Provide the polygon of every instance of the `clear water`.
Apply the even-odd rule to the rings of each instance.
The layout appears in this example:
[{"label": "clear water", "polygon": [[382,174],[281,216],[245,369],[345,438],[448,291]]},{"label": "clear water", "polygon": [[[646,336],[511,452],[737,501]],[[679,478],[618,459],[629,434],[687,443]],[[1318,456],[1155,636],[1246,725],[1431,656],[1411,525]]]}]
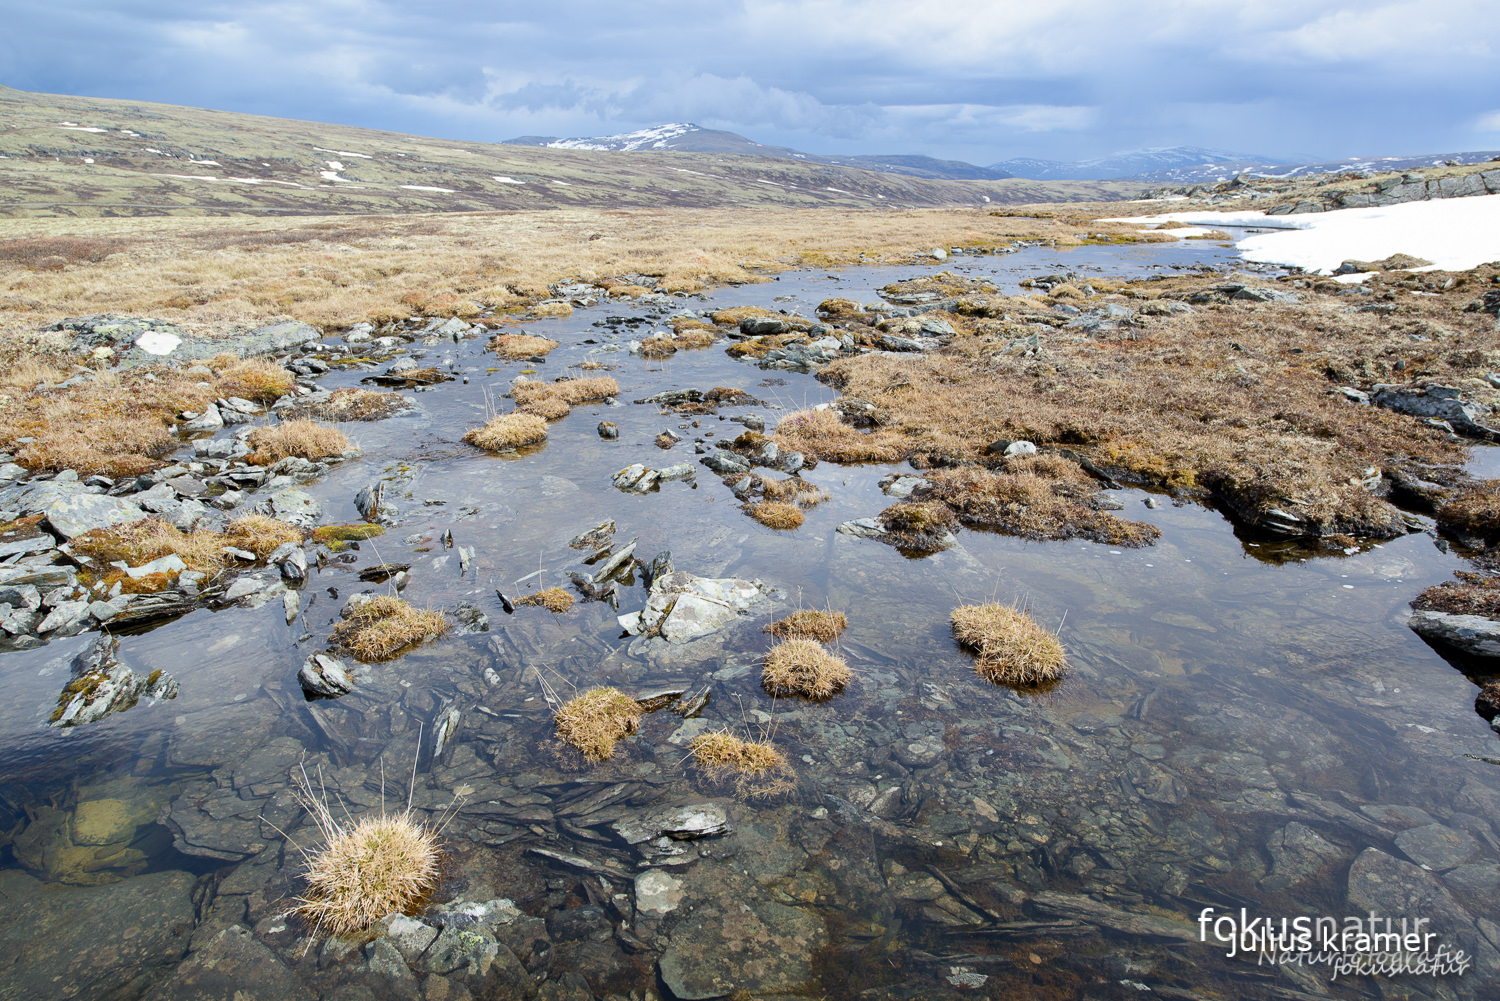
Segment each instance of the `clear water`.
[{"label": "clear water", "polygon": [[[1307,796],[1401,830],[1385,807],[1415,808],[1476,833],[1471,867],[1495,866],[1500,846],[1482,803],[1500,803],[1495,736],[1471,708],[1475,685],[1404,626],[1407,601],[1463,565],[1419,534],[1348,556],[1318,557],[1238,534],[1219,512],[1124,490],[1125,516],[1157,524],[1161,542],[1138,551],[962,532],[960,549],[918,560],[834,529],[889,505],[877,482],[895,467],[822,465],[805,476],[832,493],[797,532],[773,532],[750,520],[710,472],[642,496],[614,490],[609,477],[626,464],[692,461],[692,437],[743,430],[715,417],[683,418],[629,402],[668,388],[739,386],[765,402],[723,415],[803,408],[837,395],[808,375],[763,371],[708,348],[657,362],[591,352],[613,341],[592,320],[632,311],[617,302],[527,327],[563,342],[538,372],[551,377],[590,357],[615,366],[622,406],[583,406],[552,426],[546,446],[513,456],[481,454],[458,441],[526,364],[495,361],[478,342],[432,347],[428,361],[452,357],[471,377],[415,394],[419,415],[344,427],[366,455],[307,489],[325,505],[325,521],[354,521],[357,489],[385,476],[402,524],[309,579],[303,619],[288,627],[279,606],[197,612],[122,641],[121,654],[137,668],[172,671],[181,695],[67,732],[45,727],[72,658],[90,634],[0,657],[0,783],[10,843],[0,865],[51,883],[118,885],[180,870],[201,881],[197,921],[223,921],[213,902],[270,858],[287,874],[297,865],[273,832],[214,808],[233,831],[251,830],[265,851],[244,864],[176,852],[155,816],[215,788],[257,754],[304,751],[345,797],[364,805],[381,767],[409,768],[418,739],[449,704],[463,710],[461,735],[440,760],[421,760],[414,802],[424,807],[591,781],[640,781],[670,803],[711,795],[669,738],[682,719],[657,712],[611,764],[581,775],[545,748],[551,731],[537,672],[557,686],[710,686],[709,722],[772,735],[797,767],[802,788],[789,803],[732,805],[742,859],[776,857],[764,867],[700,860],[700,882],[735,900],[741,868],[760,894],[818,914],[830,936],[813,960],[806,996],[847,998],[875,988],[941,998],[953,969],[990,977],[970,994],[1000,997],[1112,997],[1136,983],[1212,997],[1271,997],[1274,989],[1318,993],[1317,978],[1224,959],[1213,946],[1115,932],[1081,938],[976,929],[976,912],[910,888],[933,865],[1004,922],[1039,919],[1019,894],[1087,894],[1120,909],[1189,921],[1206,906],[1273,915],[1344,912],[1349,863],[1368,846],[1400,856],[1389,840],[1309,810]],[[819,706],[771,699],[758,686],[757,660],[770,643],[751,627],[668,653],[622,635],[608,606],[590,602],[561,617],[530,607],[505,616],[495,595],[566,583],[565,570],[584,569],[566,540],[609,517],[642,558],[670,549],[676,567],[704,576],[760,578],[779,590],[778,608],[832,606],[851,620],[840,646],[858,675],[846,693]],[[371,670],[355,695],[307,709],[294,676],[306,654],[320,648],[362,565],[412,563],[408,600],[443,608],[471,600],[490,615],[491,632],[441,641]],[[1074,671],[1046,697],[1027,697],[983,683],[951,640],[946,618],[956,603],[1022,599],[1043,622],[1059,625]],[[587,852],[601,845],[564,825],[461,812],[450,833],[465,876],[541,914],[560,877],[525,848]],[[1066,268],[1115,275],[1231,261],[1230,250],[1201,246],[1030,250],[1007,257],[956,259],[950,269],[994,276],[1006,292],[1023,278]],[[809,315],[823,297],[875,298],[874,289],[922,268],[787,273],[773,283],[725,289],[683,306],[767,305]],[[1280,889],[1266,844],[1292,820],[1316,829],[1332,853],[1300,883]],[[1444,884],[1472,916],[1498,920],[1485,872],[1465,871]],[[104,847],[79,844],[88,804],[106,801],[123,817]],[[1483,995],[1481,972],[1456,980],[1398,982],[1426,996]],[[900,785],[899,803],[857,823],[841,811]],[[892,750],[928,737],[942,744],[935,761],[905,767]],[[610,990],[663,990],[647,969],[614,975]],[[1340,980],[1335,996],[1389,997],[1373,980]],[[466,575],[439,537],[446,531],[478,555]],[[664,453],[651,440],[669,427],[689,440]],[[641,607],[639,581],[621,595],[621,612]],[[600,440],[595,424],[618,423],[619,441]],[[331,373],[327,386],[353,385],[360,373]]]}]

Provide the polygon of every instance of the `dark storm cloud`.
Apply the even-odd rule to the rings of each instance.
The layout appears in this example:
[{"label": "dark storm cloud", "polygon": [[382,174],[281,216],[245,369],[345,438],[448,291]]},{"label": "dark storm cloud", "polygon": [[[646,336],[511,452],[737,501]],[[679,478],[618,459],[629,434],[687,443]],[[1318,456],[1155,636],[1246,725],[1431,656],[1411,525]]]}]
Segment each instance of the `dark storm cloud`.
[{"label": "dark storm cloud", "polygon": [[0,43],[0,81],[20,89],[154,100],[480,140],[523,134],[592,135],[687,120],[817,152],[915,152],[987,162],[1016,154],[1070,159],[1128,146],[1189,144],[1265,153],[1327,156],[1500,146],[1500,101],[1493,70],[1500,25],[1474,0],[1446,4],[1257,2],[1060,0],[1050,4],[1004,0],[852,0],[701,2],[424,3],[367,1],[222,3],[74,0],[69,3],[11,3]]}]

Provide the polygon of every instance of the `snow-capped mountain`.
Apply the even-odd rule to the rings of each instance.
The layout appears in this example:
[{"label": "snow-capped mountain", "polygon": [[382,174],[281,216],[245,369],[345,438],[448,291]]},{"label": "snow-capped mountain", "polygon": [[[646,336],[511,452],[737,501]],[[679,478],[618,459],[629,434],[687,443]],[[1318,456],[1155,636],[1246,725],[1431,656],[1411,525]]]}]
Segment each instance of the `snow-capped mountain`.
[{"label": "snow-capped mountain", "polygon": [[1067,162],[1022,158],[1007,160],[990,165],[991,169],[1008,172],[1016,176],[1039,180],[1098,180],[1140,177],[1175,170],[1205,166],[1218,166],[1221,170],[1228,165],[1282,165],[1287,161],[1269,157],[1194,146],[1175,146],[1122,150],[1098,157],[1079,161]]},{"label": "snow-capped mountain", "polygon": [[916,155],[875,155],[829,156],[806,153],[789,148],[759,144],[735,133],[703,128],[691,123],[672,123],[626,133],[600,137],[567,138],[527,136],[506,140],[508,144],[567,149],[623,152],[644,151],[666,151],[754,155],[829,164],[932,179],[971,179],[996,180],[1014,176],[1003,171],[959,161],[951,161]]}]

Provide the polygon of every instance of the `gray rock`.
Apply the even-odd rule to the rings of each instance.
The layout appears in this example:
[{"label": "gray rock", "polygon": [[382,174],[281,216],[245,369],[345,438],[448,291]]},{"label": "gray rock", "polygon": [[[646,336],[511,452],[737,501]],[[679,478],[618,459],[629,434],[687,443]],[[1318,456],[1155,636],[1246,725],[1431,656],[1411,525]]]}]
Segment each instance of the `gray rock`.
[{"label": "gray rock", "polygon": [[554,941],[571,941],[589,938],[602,940],[610,935],[611,927],[601,907],[594,905],[582,905],[552,912],[546,919],[548,933]]},{"label": "gray rock", "polygon": [[15,555],[27,555],[45,552],[57,548],[57,540],[44,531],[34,536],[18,539],[0,544],[0,559]]},{"label": "gray rock", "polygon": [[945,753],[945,747],[940,737],[922,737],[915,740],[900,739],[892,745],[892,752],[900,763],[908,767],[929,767],[936,763]]},{"label": "gray rock", "polygon": [[673,840],[689,840],[728,833],[731,829],[726,811],[720,804],[709,802],[687,806],[674,807],[620,820],[611,825],[617,834],[629,844],[636,845],[664,836]]},{"label": "gray rock", "polygon": [[1411,860],[1425,869],[1440,871],[1454,868],[1470,860],[1480,850],[1477,840],[1466,832],[1435,823],[1403,830],[1395,836],[1395,844]]},{"label": "gray rock", "polygon": [[178,967],[175,973],[148,993],[143,1001],[220,1001],[231,998],[235,1001],[314,1001],[316,995],[264,945],[242,926],[232,925],[219,932]]},{"label": "gray rock", "polygon": [[1367,848],[1356,858],[1348,873],[1347,900],[1355,912],[1373,911],[1381,915],[1430,918],[1432,931],[1441,936],[1437,941],[1462,949],[1474,957],[1479,937],[1469,913],[1462,908],[1434,875],[1413,864],[1395,858],[1375,848]]},{"label": "gray rock", "polygon": [[203,411],[188,419],[178,426],[178,432],[185,434],[194,434],[218,430],[226,425],[224,418],[215,405],[209,404]]},{"label": "gray rock", "polygon": [[421,996],[415,976],[400,952],[387,938],[379,937],[366,945],[365,951],[370,972],[385,981],[398,998],[415,1000]]},{"label": "gray rock", "polygon": [[1160,804],[1174,806],[1180,804],[1188,792],[1186,785],[1181,779],[1159,767],[1141,759],[1133,759],[1126,768],[1125,775],[1143,798]]},{"label": "gray rock", "polygon": [[481,928],[446,925],[429,948],[418,959],[414,966],[423,973],[446,975],[462,969],[468,978],[483,978],[498,955],[501,947],[494,937]]},{"label": "gray rock", "polygon": [[340,660],[325,654],[315,653],[306,659],[298,675],[298,679],[305,692],[328,697],[339,697],[353,690],[355,683],[355,678],[346,665]]},{"label": "gray rock", "polygon": [[680,906],[684,897],[680,880],[659,869],[651,869],[637,876],[635,880],[635,904],[637,911],[651,916],[660,917],[672,912]]},{"label": "gray rock", "polygon": [[747,337],[754,336],[777,335],[785,332],[788,328],[786,321],[774,317],[759,316],[742,319],[739,324],[739,331]]},{"label": "gray rock", "polygon": [[616,440],[619,436],[619,431],[618,426],[613,422],[607,421],[603,421],[598,424],[597,431],[601,439],[609,440]]},{"label": "gray rock", "polygon": [[399,914],[390,914],[376,924],[377,934],[389,940],[407,964],[413,962],[438,938],[439,930],[418,920]]},{"label": "gray rock", "polygon": [[1238,300],[1257,302],[1296,303],[1300,301],[1298,295],[1293,292],[1265,287],[1255,288],[1246,287],[1234,292],[1230,298]]},{"label": "gray rock", "polygon": [[1461,400],[1461,391],[1456,388],[1438,385],[1417,386],[1377,384],[1371,396],[1371,401],[1374,405],[1411,415],[1447,421],[1457,433],[1488,439],[1496,437],[1496,431],[1486,424],[1491,409],[1483,404]]},{"label": "gray rock", "polygon": [[837,533],[861,538],[878,539],[888,534],[876,518],[861,518],[842,523],[836,528]]},{"label": "gray rock", "polygon": [[751,464],[747,459],[735,453],[725,450],[721,450],[708,454],[700,462],[718,475],[730,475],[749,471]]},{"label": "gray rock", "polygon": [[35,628],[38,633],[56,632],[60,635],[68,635],[71,627],[87,622],[89,604],[89,600],[59,601]]},{"label": "gray rock", "polygon": [[120,498],[84,493],[80,493],[54,500],[43,509],[48,525],[55,534],[66,540],[89,530],[137,521],[146,517],[146,512],[134,503]]},{"label": "gray rock", "polygon": [[1339,849],[1325,840],[1309,827],[1294,821],[1270,835],[1266,847],[1272,858],[1272,872],[1260,881],[1261,888],[1272,891],[1284,890],[1305,880],[1329,865],[1342,860],[1344,855]]},{"label": "gray rock", "polygon": [[395,361],[387,370],[387,375],[399,375],[405,372],[415,370],[419,367],[417,362],[412,358],[408,356],[403,356]]},{"label": "gray rock", "polygon": [[177,682],[166,672],[156,671],[146,678],[142,678],[117,659],[119,637],[101,636],[70,662],[70,683],[60,697],[50,725],[60,728],[73,727],[100,719],[113,712],[122,712],[136,705],[140,698],[171,699],[177,697]]},{"label": "gray rock", "polygon": [[675,571],[653,578],[645,609],[617,617],[621,627],[632,636],[657,629],[663,638],[671,642],[690,640],[713,632],[766,601],[773,589],[758,580],[700,578],[683,571]]},{"label": "gray rock", "polygon": [[1408,627],[1426,639],[1443,642],[1475,656],[1500,657],[1500,622],[1476,615],[1456,614],[1427,610],[1414,610],[1408,620]]},{"label": "gray rock", "polygon": [[1153,915],[1138,914],[1117,909],[1082,895],[1056,892],[1039,892],[1032,897],[1032,906],[1043,915],[1078,920],[1127,935],[1187,942],[1199,940],[1197,929],[1185,921],[1174,921]]},{"label": "gray rock", "polygon": [[255,506],[257,511],[306,529],[312,529],[322,514],[321,505],[309,494],[299,489],[291,487],[285,487],[274,491]]},{"label": "gray rock", "polygon": [[41,604],[41,596],[37,588],[32,585],[24,585],[6,584],[0,586],[0,604],[10,605],[14,609],[37,610]]},{"label": "gray rock", "polygon": [[658,960],[658,972],[674,997],[684,1001],[724,997],[740,990],[758,996],[799,992],[814,977],[812,958],[827,944],[828,936],[822,919],[807,911],[777,903],[755,900],[713,899],[697,907],[672,930],[669,946]]}]

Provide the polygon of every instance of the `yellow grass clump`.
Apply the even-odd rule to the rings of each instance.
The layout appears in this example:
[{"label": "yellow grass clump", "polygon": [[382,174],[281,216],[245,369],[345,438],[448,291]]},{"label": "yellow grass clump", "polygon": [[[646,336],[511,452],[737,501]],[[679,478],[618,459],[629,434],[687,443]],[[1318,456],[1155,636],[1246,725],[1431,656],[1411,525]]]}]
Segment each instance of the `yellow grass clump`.
[{"label": "yellow grass clump", "polygon": [[989,603],[955,608],[951,615],[952,630],[959,643],[975,652],[975,670],[991,682],[1014,685],[1032,685],[1049,683],[1061,679],[1067,668],[1065,650],[1056,635],[1040,625],[1025,610],[1009,605]]},{"label": "yellow grass clump", "polygon": [[559,396],[547,395],[532,399],[525,403],[518,405],[517,411],[535,415],[549,421],[560,419],[568,415],[571,411],[571,406]]},{"label": "yellow grass clump", "polygon": [[600,762],[611,758],[618,741],[637,731],[644,710],[637,702],[615,688],[601,687],[583,693],[563,704],[553,716],[559,738],[581,751],[588,761]]},{"label": "yellow grass clump", "polygon": [[168,555],[176,555],[192,570],[210,574],[222,568],[227,560],[222,551],[227,545],[253,552],[262,560],[284,542],[301,542],[304,534],[297,527],[262,515],[249,515],[228,524],[224,533],[209,531],[185,533],[160,518],[150,518],[82,533],[70,541],[73,552],[107,565],[120,560],[134,567]]},{"label": "yellow grass clump", "polygon": [[546,422],[542,417],[528,413],[513,413],[494,417],[481,427],[469,431],[463,437],[464,441],[484,449],[493,451],[511,449],[545,440],[547,436]]},{"label": "yellow grass clump", "polygon": [[253,451],[246,459],[254,464],[269,465],[289,456],[312,460],[339,455],[352,447],[348,437],[338,430],[306,419],[293,419],[276,425],[255,429],[247,440]]},{"label": "yellow grass clump", "polygon": [[825,610],[802,610],[767,625],[763,631],[779,638],[799,637],[825,643],[835,640],[847,628],[848,620],[844,613]]},{"label": "yellow grass clump", "polygon": [[237,360],[217,371],[217,393],[223,397],[235,396],[265,404],[273,403],[279,398],[291,392],[294,385],[294,378],[291,372],[273,361],[261,357],[242,360]]},{"label": "yellow grass clump", "polygon": [[515,604],[520,605],[540,606],[558,614],[566,613],[573,607],[574,599],[571,593],[559,587],[551,587],[515,600]]},{"label": "yellow grass clump", "polygon": [[557,347],[560,342],[549,338],[517,333],[499,334],[490,341],[489,348],[505,359],[520,360],[536,356],[544,356]]},{"label": "yellow grass clump", "polygon": [[795,504],[773,501],[745,505],[745,510],[753,519],[766,526],[778,530],[792,530],[801,526],[805,519],[801,510]]},{"label": "yellow grass clump", "polygon": [[743,799],[770,799],[792,791],[796,783],[796,775],[783,753],[768,741],[746,741],[725,729],[700,735],[691,742],[690,747],[694,761],[714,781],[732,782],[737,796]]},{"label": "yellow grass clump", "polygon": [[330,643],[346,649],[359,661],[367,663],[389,659],[409,646],[444,635],[450,629],[450,622],[442,612],[418,609],[395,596],[378,596],[348,612],[346,620],[336,625],[330,637]]},{"label": "yellow grass clump", "polygon": [[355,820],[346,813],[343,821],[335,817],[325,798],[317,796],[305,781],[299,784],[297,798],[313,817],[324,841],[323,847],[304,851],[306,891],[297,901],[296,913],[313,926],[314,933],[325,932],[343,938],[360,934],[385,915],[393,913],[415,914],[438,883],[442,855],[437,832],[414,817],[409,808],[399,813],[372,815]]},{"label": "yellow grass clump", "polygon": [[768,652],[765,659],[762,682],[767,691],[774,695],[800,695],[817,700],[827,699],[842,689],[853,675],[845,660],[829,652],[817,641],[801,637],[793,637],[785,640]]},{"label": "yellow grass clump", "polygon": [[902,435],[878,429],[867,433],[846,424],[834,410],[809,410],[791,412],[781,420],[772,437],[781,447],[811,455],[824,460],[839,462],[893,462],[903,457],[908,448]]}]

